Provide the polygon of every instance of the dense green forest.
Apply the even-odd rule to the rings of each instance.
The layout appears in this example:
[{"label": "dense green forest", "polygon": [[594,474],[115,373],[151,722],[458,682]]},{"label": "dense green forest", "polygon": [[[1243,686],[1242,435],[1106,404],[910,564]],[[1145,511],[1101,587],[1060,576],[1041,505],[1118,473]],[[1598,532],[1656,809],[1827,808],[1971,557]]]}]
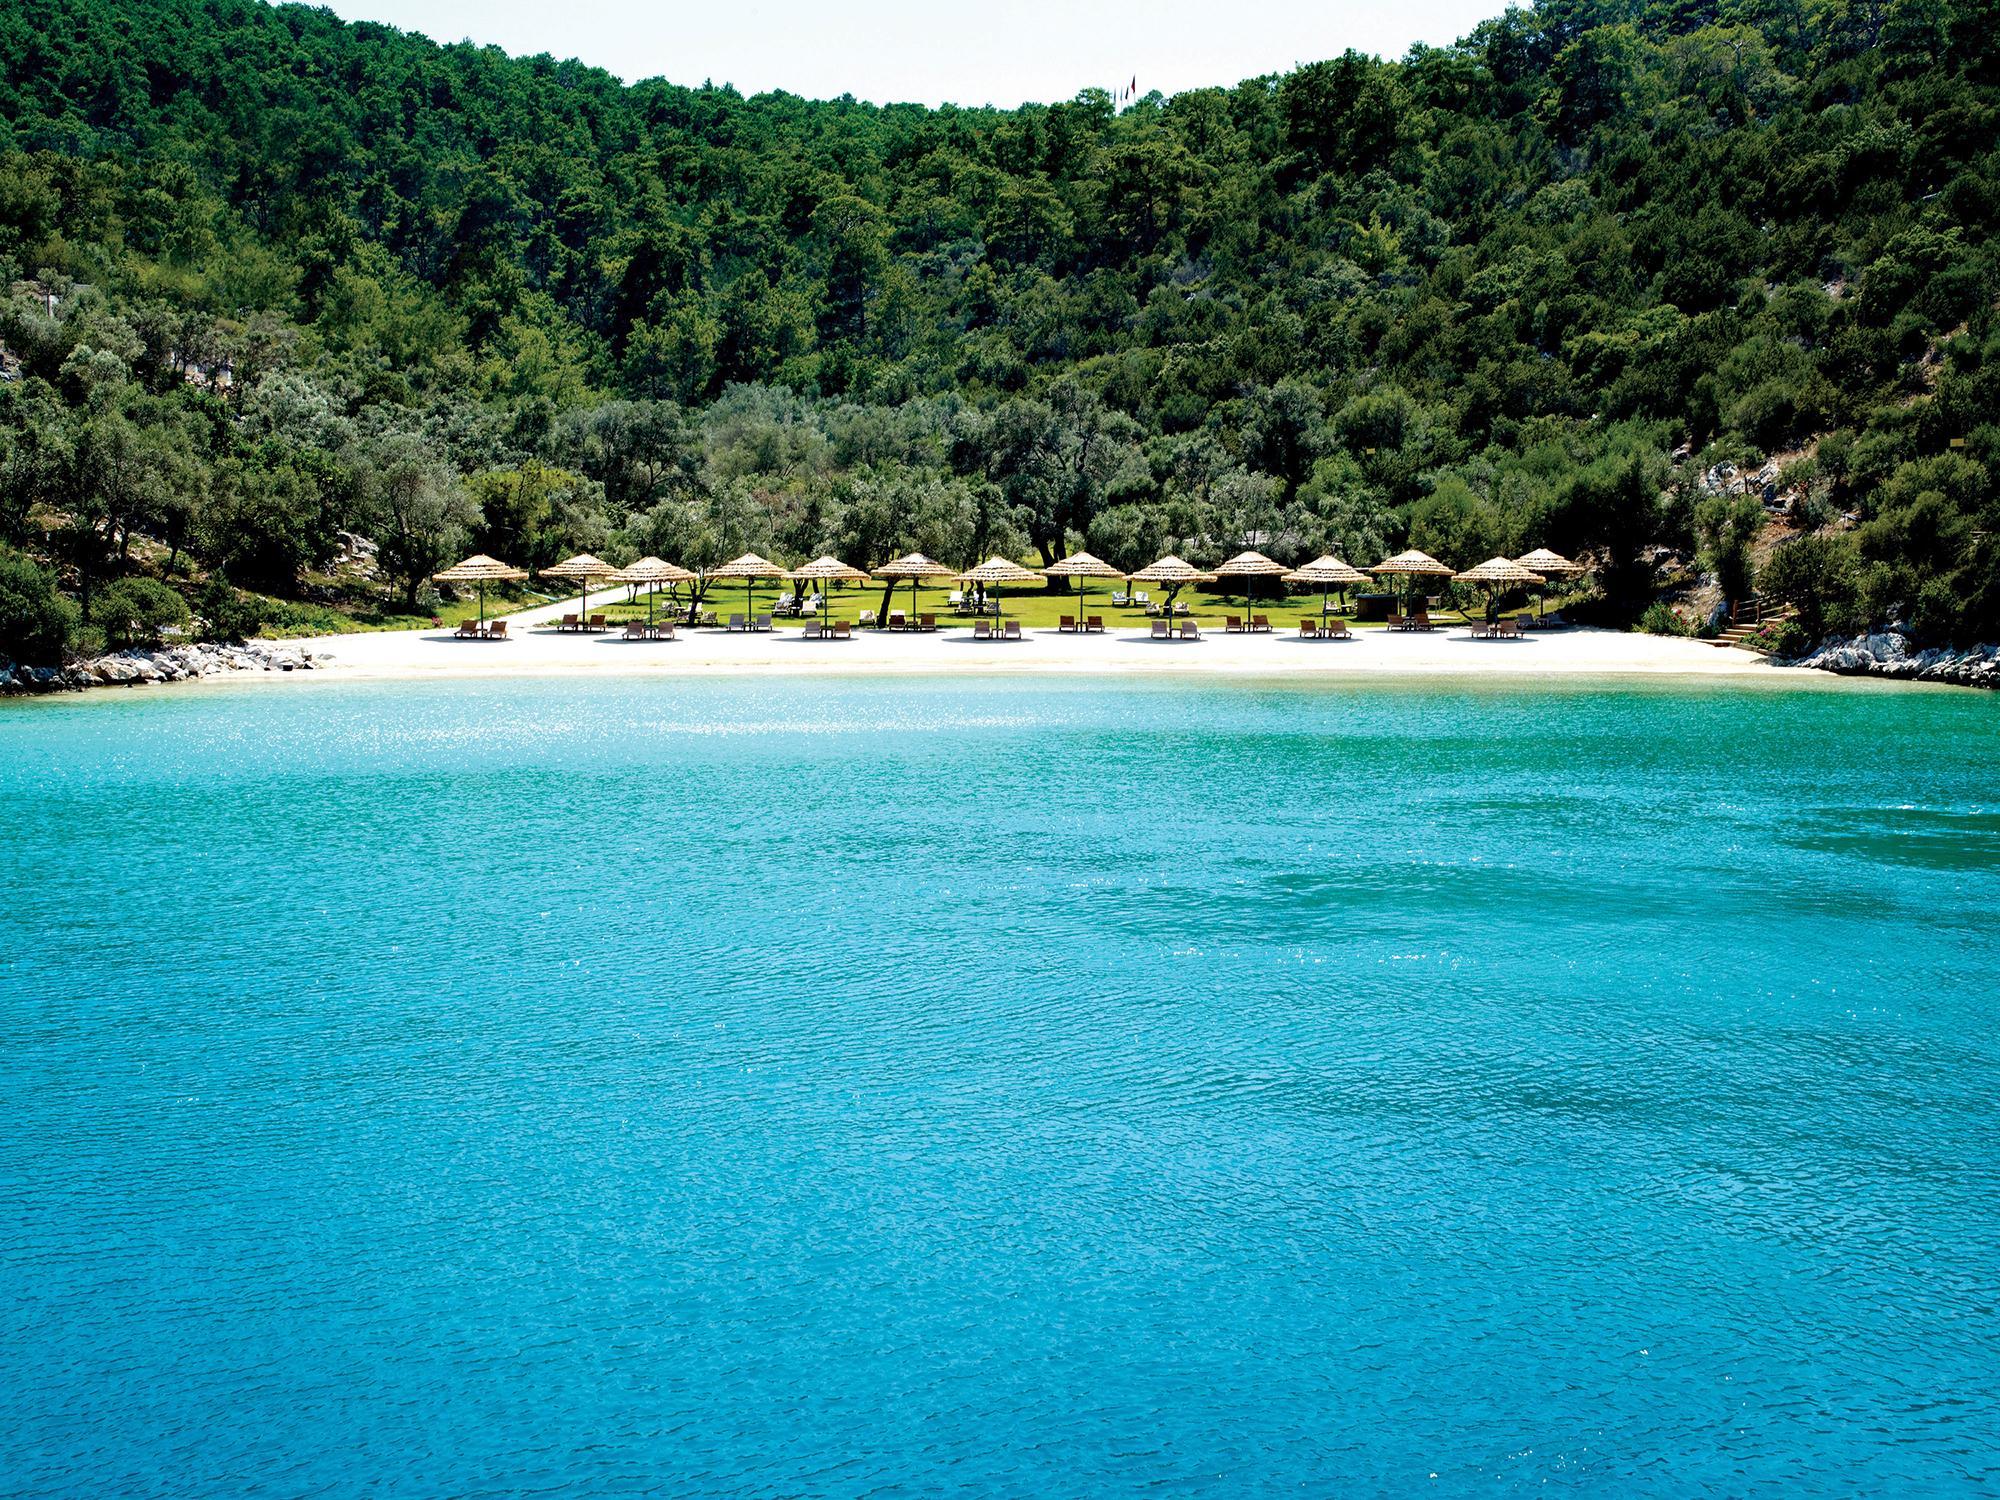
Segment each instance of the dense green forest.
[{"label": "dense green forest", "polygon": [[[1253,544],[1288,562],[1329,550],[1362,564],[1412,544],[1459,566],[1543,544],[1593,561],[1601,617],[1629,621],[1696,569],[1734,596],[1765,583],[1832,627],[1902,618],[1936,639],[2000,638],[2000,276],[1992,233],[2000,203],[2000,6],[1990,0],[1555,0],[1391,62],[1350,53],[1285,74],[1116,107],[1102,91],[1010,111],[828,101],[645,81],[248,0],[13,0],[0,16],[0,275],[11,287],[0,321],[0,614],[16,655],[90,637],[93,595],[143,574],[222,614],[234,587],[374,619],[419,606],[427,573],[476,548],[532,568],[578,549],[707,565],[750,548],[795,560],[829,549],[864,567],[911,547],[957,563],[996,551],[1052,560],[1081,545],[1130,568],[1172,549],[1208,561]],[[334,566],[344,531],[373,539],[378,582]]]}]

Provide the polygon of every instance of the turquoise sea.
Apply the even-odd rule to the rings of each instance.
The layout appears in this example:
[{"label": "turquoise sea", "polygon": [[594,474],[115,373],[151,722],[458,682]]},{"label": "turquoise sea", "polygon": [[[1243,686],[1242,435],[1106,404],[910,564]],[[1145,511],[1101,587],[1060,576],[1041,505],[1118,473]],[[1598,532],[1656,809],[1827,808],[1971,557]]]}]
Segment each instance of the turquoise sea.
[{"label": "turquoise sea", "polygon": [[1817,681],[1808,685],[1266,684],[628,679],[430,684],[265,683],[0,703],[0,1078],[0,1493],[12,1496],[1977,1496],[2000,1486],[2000,1027],[2000,697]]}]

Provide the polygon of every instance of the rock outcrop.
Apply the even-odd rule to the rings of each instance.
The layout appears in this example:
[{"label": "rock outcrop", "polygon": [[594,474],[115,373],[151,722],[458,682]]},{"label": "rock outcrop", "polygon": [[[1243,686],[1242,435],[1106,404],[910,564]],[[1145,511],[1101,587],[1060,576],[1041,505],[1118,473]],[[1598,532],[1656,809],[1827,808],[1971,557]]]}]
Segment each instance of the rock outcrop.
[{"label": "rock outcrop", "polygon": [[1876,633],[1824,640],[1809,654],[1783,664],[1850,675],[1870,675],[1903,680],[1917,680],[2000,690],[2000,645],[1982,644],[1968,649],[1934,648],[1911,653],[1908,637],[1894,628]]},{"label": "rock outcrop", "polygon": [[0,661],[0,692],[33,693],[80,690],[92,687],[172,682],[250,672],[286,672],[322,669],[335,663],[333,654],[299,642],[252,641],[242,644],[179,645],[148,650],[136,649],[82,661],[60,668],[33,668]]}]

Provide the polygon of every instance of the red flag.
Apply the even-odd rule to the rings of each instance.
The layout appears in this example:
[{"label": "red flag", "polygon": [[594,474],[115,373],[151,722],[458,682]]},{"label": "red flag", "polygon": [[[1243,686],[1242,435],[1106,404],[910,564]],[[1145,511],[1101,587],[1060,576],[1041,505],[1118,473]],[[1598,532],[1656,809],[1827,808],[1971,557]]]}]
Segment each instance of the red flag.
[{"label": "red flag", "polygon": [[1136,95],[1136,75],[1134,75],[1131,82],[1130,90],[1131,94]]}]

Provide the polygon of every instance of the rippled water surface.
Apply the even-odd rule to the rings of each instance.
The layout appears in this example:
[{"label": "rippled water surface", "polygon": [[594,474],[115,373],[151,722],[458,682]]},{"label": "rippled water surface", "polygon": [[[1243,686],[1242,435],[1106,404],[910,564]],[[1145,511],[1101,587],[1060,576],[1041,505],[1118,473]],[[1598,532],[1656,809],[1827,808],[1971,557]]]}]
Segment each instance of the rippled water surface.
[{"label": "rippled water surface", "polygon": [[1981,1494],[2000,1481],[1995,994],[2000,900],[2000,698],[1975,693],[1679,686],[1637,689],[637,680],[204,688],[0,705],[0,827],[7,916],[0,994],[7,1129],[0,1131],[0,1493],[37,1496],[1734,1495]]}]

